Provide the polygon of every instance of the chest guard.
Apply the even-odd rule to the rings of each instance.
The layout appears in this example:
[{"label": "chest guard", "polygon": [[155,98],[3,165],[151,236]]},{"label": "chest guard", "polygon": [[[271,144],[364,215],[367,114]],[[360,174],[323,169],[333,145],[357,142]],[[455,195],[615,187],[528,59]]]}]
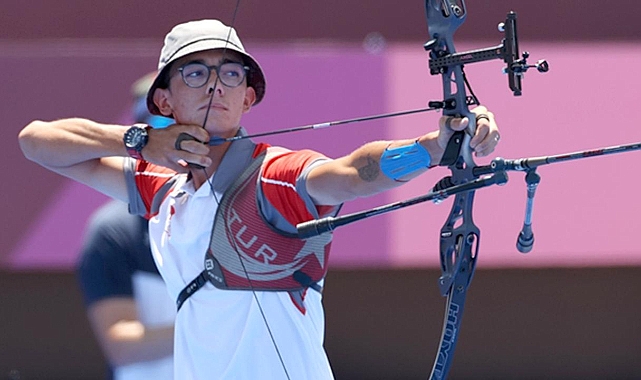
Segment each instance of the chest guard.
[{"label": "chest guard", "polygon": [[[176,301],[178,310],[188,298],[208,282],[220,289],[231,290],[275,291],[287,291],[299,309],[304,310],[302,303],[304,292],[309,288],[322,291],[317,283],[325,277],[328,269],[327,265],[332,235],[327,233],[304,240],[300,239],[298,235],[277,229],[263,217],[260,211],[257,194],[257,188],[260,184],[260,173],[263,162],[270,155],[277,154],[278,150],[270,147],[252,160],[248,166],[241,174],[224,192],[215,215],[209,247],[205,255],[204,270],[181,291]],[[278,214],[274,214],[279,218],[284,218]]]},{"label": "chest guard", "polygon": [[268,149],[251,161],[249,166],[230,186],[224,193],[216,213],[209,247],[204,262],[207,280],[220,289],[272,291],[296,291],[312,287],[327,274],[327,263],[331,241],[331,234],[324,234],[304,240],[299,239],[297,235],[277,230],[265,220],[259,210],[256,187],[260,185],[260,172],[262,164],[272,148]]}]

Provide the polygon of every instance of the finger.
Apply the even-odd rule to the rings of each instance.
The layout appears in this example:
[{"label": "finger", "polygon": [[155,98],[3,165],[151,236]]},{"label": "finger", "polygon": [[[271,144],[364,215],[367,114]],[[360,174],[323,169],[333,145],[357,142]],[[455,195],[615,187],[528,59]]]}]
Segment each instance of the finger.
[{"label": "finger", "polygon": [[192,152],[181,151],[179,157],[175,162],[179,162],[183,161],[189,164],[193,164],[198,165],[202,167],[208,167],[212,164],[212,160],[208,156],[191,153]]},{"label": "finger", "polygon": [[189,126],[184,126],[186,127],[184,131],[193,137],[197,140],[204,143],[209,141],[210,136],[209,135],[209,134],[205,129],[200,126],[194,125],[187,125]]},{"label": "finger", "polygon": [[175,162],[182,168],[184,168],[186,169],[189,165],[186,160],[185,162],[182,158]]},{"label": "finger", "polygon": [[473,139],[475,144],[479,143],[489,134],[499,130],[498,129],[494,120],[494,116],[491,112],[487,111],[477,113],[475,117],[476,123],[476,134],[480,137]]},{"label": "finger", "polygon": [[470,110],[470,111],[477,115],[483,114],[487,114],[489,113],[487,108],[484,106],[480,105]]},{"label": "finger", "polygon": [[477,121],[476,130],[475,134],[470,141],[470,147],[475,150],[487,137],[490,132],[489,126],[487,122],[481,119]]},{"label": "finger", "polygon": [[183,150],[182,146],[182,142],[192,140],[196,139],[192,136],[186,133],[180,133],[177,137],[174,143],[174,148],[177,150]]},{"label": "finger", "polygon": [[209,146],[196,140],[186,140],[181,143],[181,150],[184,151],[200,155],[207,155],[210,150]]},{"label": "finger", "polygon": [[176,139],[173,147],[177,150],[187,151],[198,154],[208,154],[209,148],[206,144],[187,133],[180,133]]},{"label": "finger", "polygon": [[187,164],[184,160],[178,160],[170,161],[168,160],[162,163],[160,165],[180,173],[185,173],[189,172]]},{"label": "finger", "polygon": [[466,116],[462,118],[450,116],[445,116],[440,119],[441,126],[447,130],[460,131],[466,128],[469,124],[469,120]]},{"label": "finger", "polygon": [[500,134],[496,131],[491,131],[474,149],[477,156],[480,157],[486,156],[492,153],[495,149],[500,139]]}]

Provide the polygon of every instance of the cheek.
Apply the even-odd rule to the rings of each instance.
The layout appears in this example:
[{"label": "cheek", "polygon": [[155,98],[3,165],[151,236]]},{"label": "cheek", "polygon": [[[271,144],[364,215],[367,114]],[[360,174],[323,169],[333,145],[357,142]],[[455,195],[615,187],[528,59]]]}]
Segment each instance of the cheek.
[{"label": "cheek", "polygon": [[193,98],[192,100],[193,95],[186,92],[178,91],[180,92],[175,92],[171,103],[175,119],[184,123],[190,122],[190,115],[193,115],[195,111],[195,107],[198,103]]}]

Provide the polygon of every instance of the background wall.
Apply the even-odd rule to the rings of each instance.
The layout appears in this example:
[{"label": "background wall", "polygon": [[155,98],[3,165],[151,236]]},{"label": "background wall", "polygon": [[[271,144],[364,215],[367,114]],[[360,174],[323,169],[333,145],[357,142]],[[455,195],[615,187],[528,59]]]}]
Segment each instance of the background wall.
[{"label": "background wall", "polygon": [[[15,368],[26,378],[92,378],[100,375],[104,364],[90,335],[71,270],[86,217],[106,198],[24,160],[14,137],[30,120],[80,116],[116,123],[128,111],[130,83],[155,67],[162,36],[177,22],[214,16],[230,24],[236,1],[135,1],[31,0],[28,7],[16,0],[4,0],[0,17],[0,106],[7,138],[2,139],[3,168],[0,264],[4,269],[0,274],[0,378]],[[542,180],[535,204],[535,250],[527,256],[516,253],[513,245],[522,222],[525,188],[521,174],[512,175],[507,186],[478,192],[475,218],[483,233],[479,270],[472,285],[451,378],[641,378],[639,308],[637,217],[641,204],[637,197],[639,176],[628,174],[638,156],[629,154],[540,169]],[[498,115],[504,139],[495,155],[513,158],[578,150],[639,141],[634,115],[640,77],[634,69],[640,60],[641,3],[631,0],[611,4],[600,1],[468,1],[469,18],[457,35],[459,50],[491,46],[501,42],[496,26],[510,8],[518,12],[521,48],[550,61],[551,71],[547,75],[527,74],[523,98],[512,98],[500,73],[500,61],[467,67],[476,94]],[[405,1],[393,6],[383,1],[319,2],[243,0],[234,23],[247,47],[262,62],[268,77],[268,96],[242,123],[254,132],[424,106],[427,100],[440,99],[440,80],[428,75],[422,44],[427,38],[423,2]],[[449,201],[440,206],[424,205],[347,227],[337,235],[327,291],[327,348],[339,378],[424,378],[430,369],[440,332],[443,300],[438,294],[437,232],[449,209]],[[415,136],[436,122],[437,115],[424,115],[322,131],[289,135],[268,141],[293,147],[310,146],[336,156],[370,139]],[[345,213],[421,194],[446,173],[441,170],[392,193],[348,205]]]}]

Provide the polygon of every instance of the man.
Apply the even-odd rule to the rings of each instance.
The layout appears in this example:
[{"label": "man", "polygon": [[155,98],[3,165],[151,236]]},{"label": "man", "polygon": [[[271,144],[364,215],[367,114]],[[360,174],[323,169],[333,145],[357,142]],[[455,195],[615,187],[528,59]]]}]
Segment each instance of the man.
[{"label": "man", "polygon": [[[97,341],[109,364],[109,378],[117,380],[173,379],[173,326],[175,315],[175,304],[168,296],[165,285],[154,263],[149,242],[147,221],[142,217],[130,214],[125,203],[115,200],[99,208],[92,216],[87,228],[77,269],[80,286],[85,302],[88,318]],[[152,124],[154,128],[162,128],[172,123],[171,119],[149,114],[146,105],[146,95],[155,77],[154,72],[135,81],[131,88],[134,101],[129,122]]]},{"label": "man", "polygon": [[125,202],[114,200],[101,207],[92,215],[83,244],[77,272],[91,327],[99,345],[109,365],[112,380],[173,379],[173,324],[175,316],[175,305],[167,294],[166,288],[155,266],[149,245],[147,221],[141,217],[129,214]]},{"label": "man", "polygon": [[[171,296],[180,304],[175,326],[175,377],[182,379],[332,379],[332,372],[323,348],[324,320],[321,297],[331,233],[302,241],[296,238],[296,223],[337,213],[341,203],[396,187],[439,163],[452,132],[466,128],[468,119],[441,118],[439,130],[414,139],[371,142],[343,157],[333,160],[311,150],[293,151],[241,139],[229,140],[247,133],[239,126],[242,115],[265,96],[265,76],[258,62],[246,52],[235,31],[215,20],[203,20],[177,25],[166,37],[159,61],[159,73],[147,96],[150,112],[175,118],[176,124],[161,130],[102,124],[83,119],[31,122],[19,135],[24,156],[52,170],[86,184],[110,196],[129,202],[130,211],[150,217],[149,231],[154,258]],[[492,153],[498,141],[498,130],[492,113],[478,106],[476,133],[469,145],[480,156]]]}]

